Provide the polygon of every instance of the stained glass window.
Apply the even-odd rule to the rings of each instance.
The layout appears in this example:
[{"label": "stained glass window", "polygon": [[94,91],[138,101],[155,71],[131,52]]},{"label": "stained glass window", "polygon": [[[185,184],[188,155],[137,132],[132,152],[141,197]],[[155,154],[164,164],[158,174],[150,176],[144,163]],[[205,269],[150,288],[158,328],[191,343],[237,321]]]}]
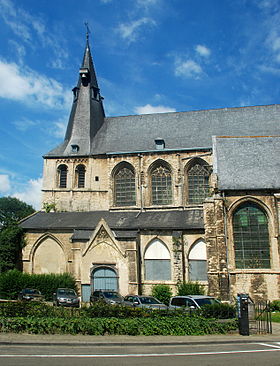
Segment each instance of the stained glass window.
[{"label": "stained glass window", "polygon": [[188,204],[202,204],[205,198],[209,196],[209,170],[208,166],[204,166],[199,163],[197,163],[190,168],[187,173],[188,187]]},{"label": "stained glass window", "polygon": [[116,207],[117,206],[132,206],[136,204],[135,185],[135,175],[131,168],[125,167],[124,167],[117,171],[115,175],[114,180],[115,202]]},{"label": "stained glass window", "polygon": [[255,204],[249,203],[245,205],[243,205],[234,213],[233,220],[233,233],[236,268],[270,268],[270,250],[269,241],[268,222],[266,214]]},{"label": "stained glass window", "polygon": [[152,197],[152,205],[165,205],[172,204],[172,182],[171,173],[169,169],[161,165],[152,170],[151,175]]}]

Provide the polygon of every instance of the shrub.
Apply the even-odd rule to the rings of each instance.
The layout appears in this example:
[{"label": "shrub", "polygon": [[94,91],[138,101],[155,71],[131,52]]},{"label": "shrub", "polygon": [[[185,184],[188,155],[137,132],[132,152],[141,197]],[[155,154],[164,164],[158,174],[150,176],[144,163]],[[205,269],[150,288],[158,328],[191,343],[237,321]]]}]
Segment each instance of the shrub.
[{"label": "shrub", "polygon": [[163,303],[167,305],[169,304],[169,301],[172,295],[172,292],[170,286],[162,284],[157,284],[159,285],[154,285],[152,289],[152,296],[153,296]]},{"label": "shrub", "polygon": [[129,319],[105,318],[72,318],[68,319],[58,318],[38,318],[32,317],[0,318],[0,332],[14,332],[16,333],[25,332],[37,334],[77,334],[100,335],[184,335],[224,334],[231,331],[236,331],[238,322],[234,321],[223,323],[198,317],[183,317],[176,317],[154,319],[150,318],[145,319],[141,318]]},{"label": "shrub", "polygon": [[53,294],[58,287],[65,287],[72,288],[76,289],[75,279],[72,275],[68,273],[60,274],[31,274],[23,273],[19,271],[15,270],[11,270],[0,274],[0,294],[4,293],[6,298],[16,299],[19,292],[24,288],[35,288],[41,291],[47,301],[52,301]]},{"label": "shrub", "polygon": [[204,295],[205,293],[204,289],[202,285],[196,282],[181,282],[177,284],[177,294],[178,296],[197,295]]},{"label": "shrub", "polygon": [[199,314],[204,317],[207,318],[226,319],[235,318],[236,316],[236,307],[233,305],[227,304],[220,303],[222,304],[220,304],[216,303],[218,304],[205,305],[199,310]]},{"label": "shrub", "polygon": [[280,300],[275,300],[271,302],[270,307],[272,311],[280,311]]}]

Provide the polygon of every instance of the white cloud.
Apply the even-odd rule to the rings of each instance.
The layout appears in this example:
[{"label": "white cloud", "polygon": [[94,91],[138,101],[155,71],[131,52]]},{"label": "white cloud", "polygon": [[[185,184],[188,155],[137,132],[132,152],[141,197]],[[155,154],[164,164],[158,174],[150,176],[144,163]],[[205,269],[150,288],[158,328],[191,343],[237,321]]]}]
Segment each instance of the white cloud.
[{"label": "white cloud", "polygon": [[65,61],[68,57],[68,53],[63,45],[65,41],[64,37],[58,37],[57,30],[56,28],[55,32],[46,31],[45,21],[41,17],[32,15],[22,8],[17,3],[16,5],[10,0],[0,0],[0,16],[15,35],[20,38],[21,41],[25,43],[30,47],[34,49],[40,45],[40,47],[47,47],[49,51],[52,50],[54,54],[51,59],[49,66],[54,68],[63,69],[65,64]]},{"label": "white cloud", "polygon": [[66,92],[63,88],[61,84],[54,80],[22,66],[20,67],[13,63],[8,63],[0,59],[0,98],[10,99],[20,101],[30,105],[34,103],[44,105],[50,108],[59,109],[67,108],[69,101],[69,96],[70,92]]},{"label": "white cloud", "polygon": [[205,46],[203,45],[197,45],[195,48],[195,50],[200,56],[205,57],[209,57],[211,53],[211,50]]},{"label": "white cloud", "polygon": [[17,198],[28,204],[32,205],[38,211],[41,207],[41,194],[42,182],[42,178],[37,179],[33,180],[32,179],[28,181],[28,184],[23,192],[17,192],[12,195],[12,196]]},{"label": "white cloud", "polygon": [[36,121],[30,120],[26,118],[22,118],[24,119],[13,122],[17,129],[21,131],[25,131],[29,129],[29,128],[34,126],[38,124]]},{"label": "white cloud", "polygon": [[149,104],[148,104],[144,106],[139,106],[134,108],[135,113],[140,114],[145,114],[162,113],[171,112],[175,112],[177,111],[173,108],[165,106],[160,105],[158,106],[153,106]]},{"label": "white cloud", "polygon": [[68,122],[67,118],[62,118],[55,122],[54,121],[53,135],[58,138],[64,138]]},{"label": "white cloud", "polygon": [[0,174],[0,191],[1,193],[5,193],[9,191],[11,188],[9,177],[8,175],[4,174]]},{"label": "white cloud", "polygon": [[200,65],[194,61],[190,59],[184,61],[181,59],[177,59],[175,62],[175,75],[178,76],[182,76],[187,78],[191,78],[198,79],[203,72],[203,71]]},{"label": "white cloud", "polygon": [[137,0],[137,4],[140,6],[145,7],[151,6],[156,4],[160,1],[158,0]]},{"label": "white cloud", "polygon": [[124,23],[120,24],[118,28],[117,29],[118,33],[120,33],[121,37],[126,40],[130,43],[136,41],[139,32],[139,28],[143,27],[144,26],[155,26],[156,22],[152,19],[151,18],[143,17],[133,22],[125,24]]}]

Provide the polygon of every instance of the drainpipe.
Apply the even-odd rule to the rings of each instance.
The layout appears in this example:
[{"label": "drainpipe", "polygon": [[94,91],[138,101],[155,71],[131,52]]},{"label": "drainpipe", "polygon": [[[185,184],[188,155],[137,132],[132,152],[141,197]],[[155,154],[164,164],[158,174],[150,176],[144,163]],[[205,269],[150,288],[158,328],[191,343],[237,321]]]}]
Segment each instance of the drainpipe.
[{"label": "drainpipe", "polygon": [[137,275],[137,279],[138,295],[142,295],[142,265],[141,247],[140,244],[140,231],[139,227],[137,231],[136,244],[136,261]]}]

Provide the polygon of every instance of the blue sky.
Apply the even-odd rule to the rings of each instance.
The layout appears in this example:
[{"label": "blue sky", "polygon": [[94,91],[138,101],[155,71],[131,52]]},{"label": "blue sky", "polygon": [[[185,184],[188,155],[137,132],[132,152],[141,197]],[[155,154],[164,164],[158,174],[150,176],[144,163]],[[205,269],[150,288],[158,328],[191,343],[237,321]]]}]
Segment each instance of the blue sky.
[{"label": "blue sky", "polygon": [[76,85],[85,45],[85,29],[84,22],[88,22],[91,31],[90,40],[97,75],[107,116],[233,107],[279,103],[280,75],[280,0],[84,0],[80,3],[76,0],[0,0],[0,165],[0,196],[13,195],[39,209],[43,161],[42,156],[63,140],[72,100],[72,88]]}]

